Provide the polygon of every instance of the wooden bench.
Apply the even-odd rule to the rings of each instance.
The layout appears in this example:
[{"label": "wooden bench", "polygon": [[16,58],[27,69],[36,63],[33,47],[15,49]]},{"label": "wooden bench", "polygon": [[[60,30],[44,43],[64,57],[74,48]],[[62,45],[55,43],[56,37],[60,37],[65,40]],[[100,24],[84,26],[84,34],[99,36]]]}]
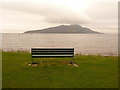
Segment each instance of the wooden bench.
[{"label": "wooden bench", "polygon": [[74,48],[31,48],[31,51],[32,63],[34,63],[33,60],[33,58],[56,58],[67,57],[72,58],[72,56],[74,60]]}]

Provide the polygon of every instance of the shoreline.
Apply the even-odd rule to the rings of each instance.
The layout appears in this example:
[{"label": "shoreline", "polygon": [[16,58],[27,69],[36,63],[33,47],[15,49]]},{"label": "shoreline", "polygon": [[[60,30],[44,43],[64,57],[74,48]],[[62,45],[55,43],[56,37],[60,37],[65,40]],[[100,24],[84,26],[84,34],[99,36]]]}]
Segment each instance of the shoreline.
[{"label": "shoreline", "polygon": [[[74,55],[76,56],[76,55],[80,56],[78,55],[83,56],[118,56],[118,54],[114,54],[110,52],[109,54],[99,53],[94,54],[96,53],[82,53],[84,52],[76,53],[75,51]],[[12,50],[14,49],[9,50],[11,49],[7,50],[0,49],[0,52],[3,52],[1,53],[6,52],[14,52],[18,53],[22,52],[31,53],[31,51],[29,50]]]}]

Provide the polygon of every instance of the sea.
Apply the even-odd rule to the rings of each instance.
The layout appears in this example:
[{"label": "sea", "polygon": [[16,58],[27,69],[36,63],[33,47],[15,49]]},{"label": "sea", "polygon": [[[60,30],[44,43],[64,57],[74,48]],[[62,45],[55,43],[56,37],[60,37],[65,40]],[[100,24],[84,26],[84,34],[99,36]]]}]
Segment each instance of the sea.
[{"label": "sea", "polygon": [[34,34],[26,33],[3,33],[0,35],[2,38],[2,47],[0,49],[2,49],[4,51],[26,51],[30,52],[31,48],[34,47],[42,47],[40,48],[47,47],[52,47],[54,48],[59,47],[64,48],[69,47],[73,47],[75,51],[75,54],[90,55],[96,55],[113,56],[118,56],[118,35],[116,34],[43,34],[38,33]]}]

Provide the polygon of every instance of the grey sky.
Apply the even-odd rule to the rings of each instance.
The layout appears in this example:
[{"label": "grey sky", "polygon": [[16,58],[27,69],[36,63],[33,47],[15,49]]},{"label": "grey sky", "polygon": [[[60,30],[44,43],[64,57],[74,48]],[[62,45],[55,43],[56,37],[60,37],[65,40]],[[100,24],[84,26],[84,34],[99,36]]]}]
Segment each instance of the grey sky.
[{"label": "grey sky", "polygon": [[40,29],[63,24],[79,24],[83,26],[88,27],[96,31],[110,33],[116,33],[117,31],[117,19],[118,11],[117,13],[118,8],[118,4],[117,0],[94,0],[84,0],[86,1],[80,0],[44,0],[34,1],[30,0],[32,1],[18,1],[20,2],[12,1],[4,1],[0,2],[1,6],[1,20],[2,32],[22,32],[30,30]]}]

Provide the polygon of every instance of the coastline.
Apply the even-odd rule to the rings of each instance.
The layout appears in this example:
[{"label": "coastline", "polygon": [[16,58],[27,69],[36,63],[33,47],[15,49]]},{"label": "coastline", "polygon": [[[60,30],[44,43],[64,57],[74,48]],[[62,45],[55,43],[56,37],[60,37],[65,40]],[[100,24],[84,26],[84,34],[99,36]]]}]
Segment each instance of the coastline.
[{"label": "coastline", "polygon": [[[83,52],[77,53],[75,51],[74,55],[86,56],[90,56],[88,55],[93,56],[118,56],[118,54],[116,54],[109,52],[107,54],[101,53],[81,53]],[[15,53],[24,52],[31,53],[31,52],[30,48],[29,50],[19,50],[21,49],[15,50],[11,49],[7,50],[4,50],[0,49],[0,52],[17,52]]]}]

